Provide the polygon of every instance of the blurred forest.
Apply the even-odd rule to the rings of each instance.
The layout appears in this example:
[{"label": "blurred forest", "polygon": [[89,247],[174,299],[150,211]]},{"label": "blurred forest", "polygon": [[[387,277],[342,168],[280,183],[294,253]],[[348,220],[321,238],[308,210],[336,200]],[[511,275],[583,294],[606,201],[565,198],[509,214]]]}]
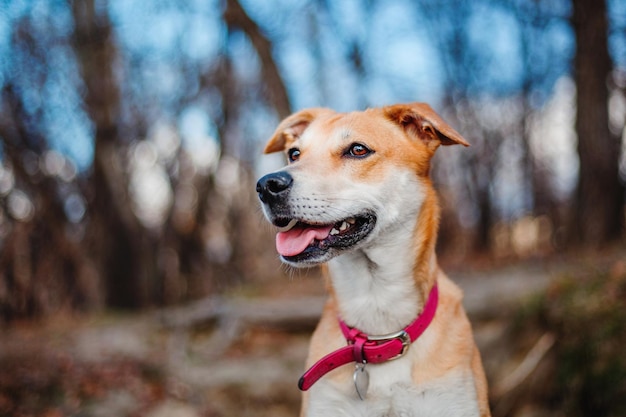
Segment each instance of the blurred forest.
[{"label": "blurred forest", "polygon": [[24,0],[2,2],[0,9],[0,319],[42,316],[61,309],[136,308],[177,303],[222,291],[231,284],[274,274],[269,230],[262,225],[253,191],[254,178],[277,160],[260,156],[261,146],[279,120],[294,110],[310,106],[327,106],[343,111],[410,101],[428,101],[473,144],[470,150],[440,154],[435,170],[444,208],[439,252],[458,261],[479,255],[501,259],[548,255],[574,246],[601,247],[624,236],[624,166],[623,134],[626,115],[626,6],[623,2],[586,0],[436,1],[205,1]]},{"label": "blurred forest", "polygon": [[309,106],[327,106],[342,111],[407,101],[428,101],[473,144],[469,150],[440,155],[435,171],[445,209],[439,251],[459,260],[479,254],[500,258],[544,255],[576,245],[599,247],[624,236],[624,166],[623,134],[626,109],[626,6],[620,1],[465,1],[269,2],[237,1],[21,1],[3,1],[0,7],[0,142],[0,318],[41,316],[60,309],[131,308],[172,304],[218,292],[234,283],[274,273],[263,261],[273,257],[252,190],[255,176],[272,164],[259,156],[261,146],[279,120],[293,110]]},{"label": "blurred forest", "polygon": [[[0,0],[0,326],[62,313],[145,309],[183,304],[228,292],[235,285],[272,282],[281,271],[272,243],[272,232],[262,219],[253,186],[258,176],[281,165],[281,157],[261,156],[263,145],[281,118],[304,107],[323,106],[345,111],[410,101],[427,101],[473,145],[465,150],[441,150],[432,169],[443,209],[438,251],[444,263],[461,266],[477,259],[501,262],[543,259],[577,251],[624,247],[626,162],[626,2],[619,0],[293,0],[151,0]],[[523,316],[534,318],[542,329],[558,339],[569,322],[561,315],[554,291]],[[621,412],[590,402],[581,409],[575,399],[594,390],[581,382],[574,396],[548,398],[548,403],[567,403],[584,415],[617,415]],[[612,294],[612,301],[623,304],[626,278],[625,264],[617,262],[598,285]],[[85,377],[115,385],[104,369],[71,368]],[[626,366],[604,381],[617,389],[607,393],[621,399]],[[114,368],[131,377],[153,371],[123,363]],[[626,328],[623,314],[616,317],[611,331]],[[565,302],[580,295],[563,283]],[[573,362],[579,360],[565,344],[558,350]],[[502,415],[508,415],[516,399],[500,403]],[[612,352],[622,349],[612,338]],[[606,311],[592,311],[604,320]],[[572,366],[558,375],[571,375]]]}]

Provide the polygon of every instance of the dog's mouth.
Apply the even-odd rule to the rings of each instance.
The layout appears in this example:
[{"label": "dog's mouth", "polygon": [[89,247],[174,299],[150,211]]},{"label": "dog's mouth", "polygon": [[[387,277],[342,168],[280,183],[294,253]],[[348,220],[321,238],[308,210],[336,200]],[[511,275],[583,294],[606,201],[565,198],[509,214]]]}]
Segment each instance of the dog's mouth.
[{"label": "dog's mouth", "polygon": [[282,218],[274,219],[273,224],[279,228],[276,238],[276,249],[285,261],[292,263],[315,263],[324,262],[343,250],[353,247],[362,241],[374,228],[376,221],[376,217],[369,213],[344,219],[332,224],[315,224],[289,218]]}]

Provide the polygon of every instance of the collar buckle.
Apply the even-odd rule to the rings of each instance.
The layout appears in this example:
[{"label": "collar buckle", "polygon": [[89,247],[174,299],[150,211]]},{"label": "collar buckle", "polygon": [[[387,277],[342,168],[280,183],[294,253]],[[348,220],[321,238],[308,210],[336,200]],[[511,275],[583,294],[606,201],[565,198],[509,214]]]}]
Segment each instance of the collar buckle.
[{"label": "collar buckle", "polygon": [[407,331],[403,329],[397,332],[389,334],[377,336],[368,335],[367,337],[368,341],[377,342],[384,342],[389,341],[395,339],[399,339],[402,343],[402,348],[401,352],[397,355],[387,360],[395,360],[400,358],[404,356],[407,352],[411,344],[411,338]]}]

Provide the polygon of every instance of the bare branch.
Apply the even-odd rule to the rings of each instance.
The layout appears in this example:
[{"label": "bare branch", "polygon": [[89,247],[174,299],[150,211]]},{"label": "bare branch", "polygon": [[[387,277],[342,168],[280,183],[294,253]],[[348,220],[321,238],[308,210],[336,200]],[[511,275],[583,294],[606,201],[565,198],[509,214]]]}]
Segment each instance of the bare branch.
[{"label": "bare branch", "polygon": [[229,27],[236,27],[244,31],[250,40],[258,55],[261,61],[262,69],[262,74],[268,89],[268,97],[271,103],[278,113],[279,118],[283,118],[292,112],[286,88],[282,79],[275,61],[272,54],[272,44],[262,32],[258,25],[252,20],[241,5],[238,0],[228,0],[226,9],[223,16],[225,21]]}]

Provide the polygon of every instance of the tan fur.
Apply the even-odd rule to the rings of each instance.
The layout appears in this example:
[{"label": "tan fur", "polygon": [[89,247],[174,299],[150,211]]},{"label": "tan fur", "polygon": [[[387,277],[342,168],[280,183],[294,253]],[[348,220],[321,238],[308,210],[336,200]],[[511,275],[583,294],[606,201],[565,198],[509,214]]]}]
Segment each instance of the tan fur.
[{"label": "tan fur", "polygon": [[[412,248],[414,259],[406,261],[412,263],[413,279],[422,307],[433,285],[438,282],[440,298],[435,318],[424,334],[412,344],[406,356],[410,362],[412,379],[415,386],[443,380],[452,371],[472,374],[480,416],[490,416],[486,381],[479,353],[472,336],[471,326],[462,306],[462,294],[460,289],[446,277],[436,264],[435,248],[440,212],[435,191],[429,178],[430,162],[439,145],[468,144],[461,135],[444,122],[427,104],[411,103],[345,114],[339,114],[327,109],[307,109],[290,116],[281,123],[265,148],[266,152],[286,151],[296,146],[304,155],[292,171],[318,177],[320,184],[332,183],[334,178],[344,176],[356,182],[376,183],[387,177],[387,170],[394,166],[409,168],[415,175],[423,192],[423,201],[414,226]],[[345,340],[338,326],[337,317],[341,315],[340,303],[328,268],[324,267],[329,294],[329,298],[318,326],[313,335],[307,364],[307,368],[328,353],[345,345]],[[362,141],[377,151],[369,157],[355,162],[341,157],[347,144]],[[343,366],[323,377],[342,386],[351,383],[353,367]],[[305,392],[301,416],[305,416],[312,398]],[[305,129],[309,136],[306,141],[301,140]]]}]

